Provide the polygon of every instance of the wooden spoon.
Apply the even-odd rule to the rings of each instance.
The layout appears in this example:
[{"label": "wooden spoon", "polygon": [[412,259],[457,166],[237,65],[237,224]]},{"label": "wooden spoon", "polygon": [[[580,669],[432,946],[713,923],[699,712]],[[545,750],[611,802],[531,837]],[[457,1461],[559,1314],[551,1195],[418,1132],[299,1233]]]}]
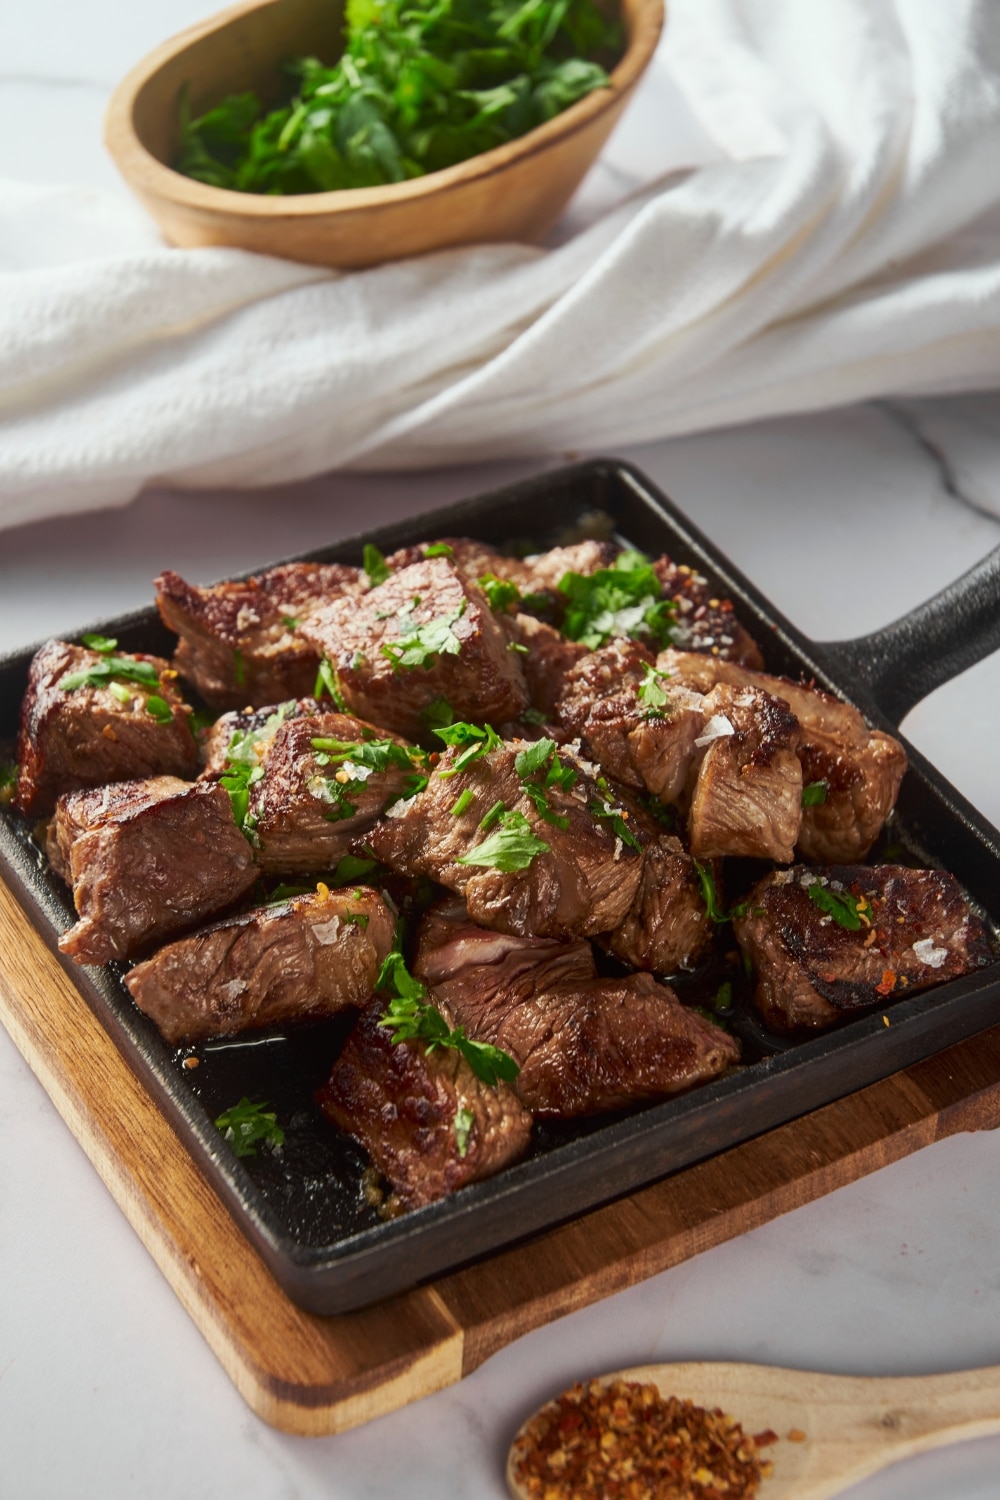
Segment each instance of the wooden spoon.
[{"label": "wooden spoon", "polygon": [[[842,1377],[774,1367],[729,1363],[688,1363],[634,1367],[601,1377],[602,1385],[618,1379],[655,1384],[662,1395],[688,1399],[705,1408],[719,1408],[740,1422],[748,1436],[771,1428],[780,1438],[760,1453],[774,1469],[757,1487],[758,1500],[825,1500],[900,1459],[939,1446],[1000,1431],[1000,1367],[909,1378]],[[508,1456],[507,1481],[515,1500],[527,1500],[528,1492],[514,1477],[513,1458],[520,1431]],[[788,1439],[789,1432],[806,1435],[795,1442]]]}]

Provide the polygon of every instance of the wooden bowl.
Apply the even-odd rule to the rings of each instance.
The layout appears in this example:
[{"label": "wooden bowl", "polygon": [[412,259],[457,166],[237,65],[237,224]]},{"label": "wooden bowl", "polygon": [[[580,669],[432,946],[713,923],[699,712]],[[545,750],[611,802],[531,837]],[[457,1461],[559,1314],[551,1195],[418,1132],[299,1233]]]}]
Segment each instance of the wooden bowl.
[{"label": "wooden bowl", "polygon": [[455,166],[407,182],[380,187],[277,197],[221,190],[183,176],[170,168],[179,142],[179,94],[186,83],[195,117],[229,93],[253,89],[266,101],[276,96],[281,62],[295,55],[315,55],[332,62],[342,51],[342,5],[332,0],[246,0],[163,44],[139,63],[114,91],[105,119],[105,142],[122,175],[172,243],[186,247],[225,245],[327,266],[359,267],[473,242],[538,241],[554,223],[602,147],[657,44],[663,22],[663,0],[621,0],[628,48],[611,75],[611,86],[591,93],[560,115],[517,140]]}]

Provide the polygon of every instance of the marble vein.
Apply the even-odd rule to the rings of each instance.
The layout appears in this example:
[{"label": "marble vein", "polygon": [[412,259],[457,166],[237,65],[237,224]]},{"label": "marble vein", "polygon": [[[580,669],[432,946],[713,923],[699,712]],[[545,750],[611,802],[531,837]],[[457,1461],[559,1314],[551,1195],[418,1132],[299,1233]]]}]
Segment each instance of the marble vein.
[{"label": "marble vein", "polygon": [[996,513],[972,496],[961,484],[954,465],[942,446],[924,430],[918,418],[904,407],[890,400],[880,400],[872,403],[894,426],[911,438],[920,450],[931,462],[937,474],[939,483],[945,494],[980,514],[996,520]]}]

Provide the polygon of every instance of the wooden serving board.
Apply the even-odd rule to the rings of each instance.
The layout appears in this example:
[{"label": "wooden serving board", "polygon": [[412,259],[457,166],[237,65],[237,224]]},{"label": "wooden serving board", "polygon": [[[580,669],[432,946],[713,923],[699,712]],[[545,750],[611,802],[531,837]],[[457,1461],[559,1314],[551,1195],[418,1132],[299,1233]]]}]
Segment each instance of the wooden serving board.
[{"label": "wooden serving board", "polygon": [[308,1314],[290,1302],[202,1177],[176,1135],[8,890],[0,882],[0,1018],[242,1396],[262,1419],[293,1434],[321,1435],[347,1429],[453,1383],[521,1334],[743,1233],[954,1132],[1000,1125],[1000,1026],[863,1090],[576,1220],[375,1307],[331,1318]]}]

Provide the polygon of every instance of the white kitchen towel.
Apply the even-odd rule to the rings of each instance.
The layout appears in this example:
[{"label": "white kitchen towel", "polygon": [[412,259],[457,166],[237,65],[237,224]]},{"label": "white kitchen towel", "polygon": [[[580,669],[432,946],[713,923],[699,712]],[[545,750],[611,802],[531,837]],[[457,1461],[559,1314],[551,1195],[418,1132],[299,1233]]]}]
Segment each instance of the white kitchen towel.
[{"label": "white kitchen towel", "polygon": [[[1000,3],[996,0],[671,0],[665,39],[625,123],[547,248],[491,245],[343,275],[231,250],[169,250],[140,210],[107,194],[0,184],[0,526],[128,502],[144,484],[242,486],[303,478],[332,467],[403,468],[572,448],[589,451],[884,394],[925,394],[1000,383]],[[676,90],[705,134],[683,172],[666,132],[677,127]]]}]

